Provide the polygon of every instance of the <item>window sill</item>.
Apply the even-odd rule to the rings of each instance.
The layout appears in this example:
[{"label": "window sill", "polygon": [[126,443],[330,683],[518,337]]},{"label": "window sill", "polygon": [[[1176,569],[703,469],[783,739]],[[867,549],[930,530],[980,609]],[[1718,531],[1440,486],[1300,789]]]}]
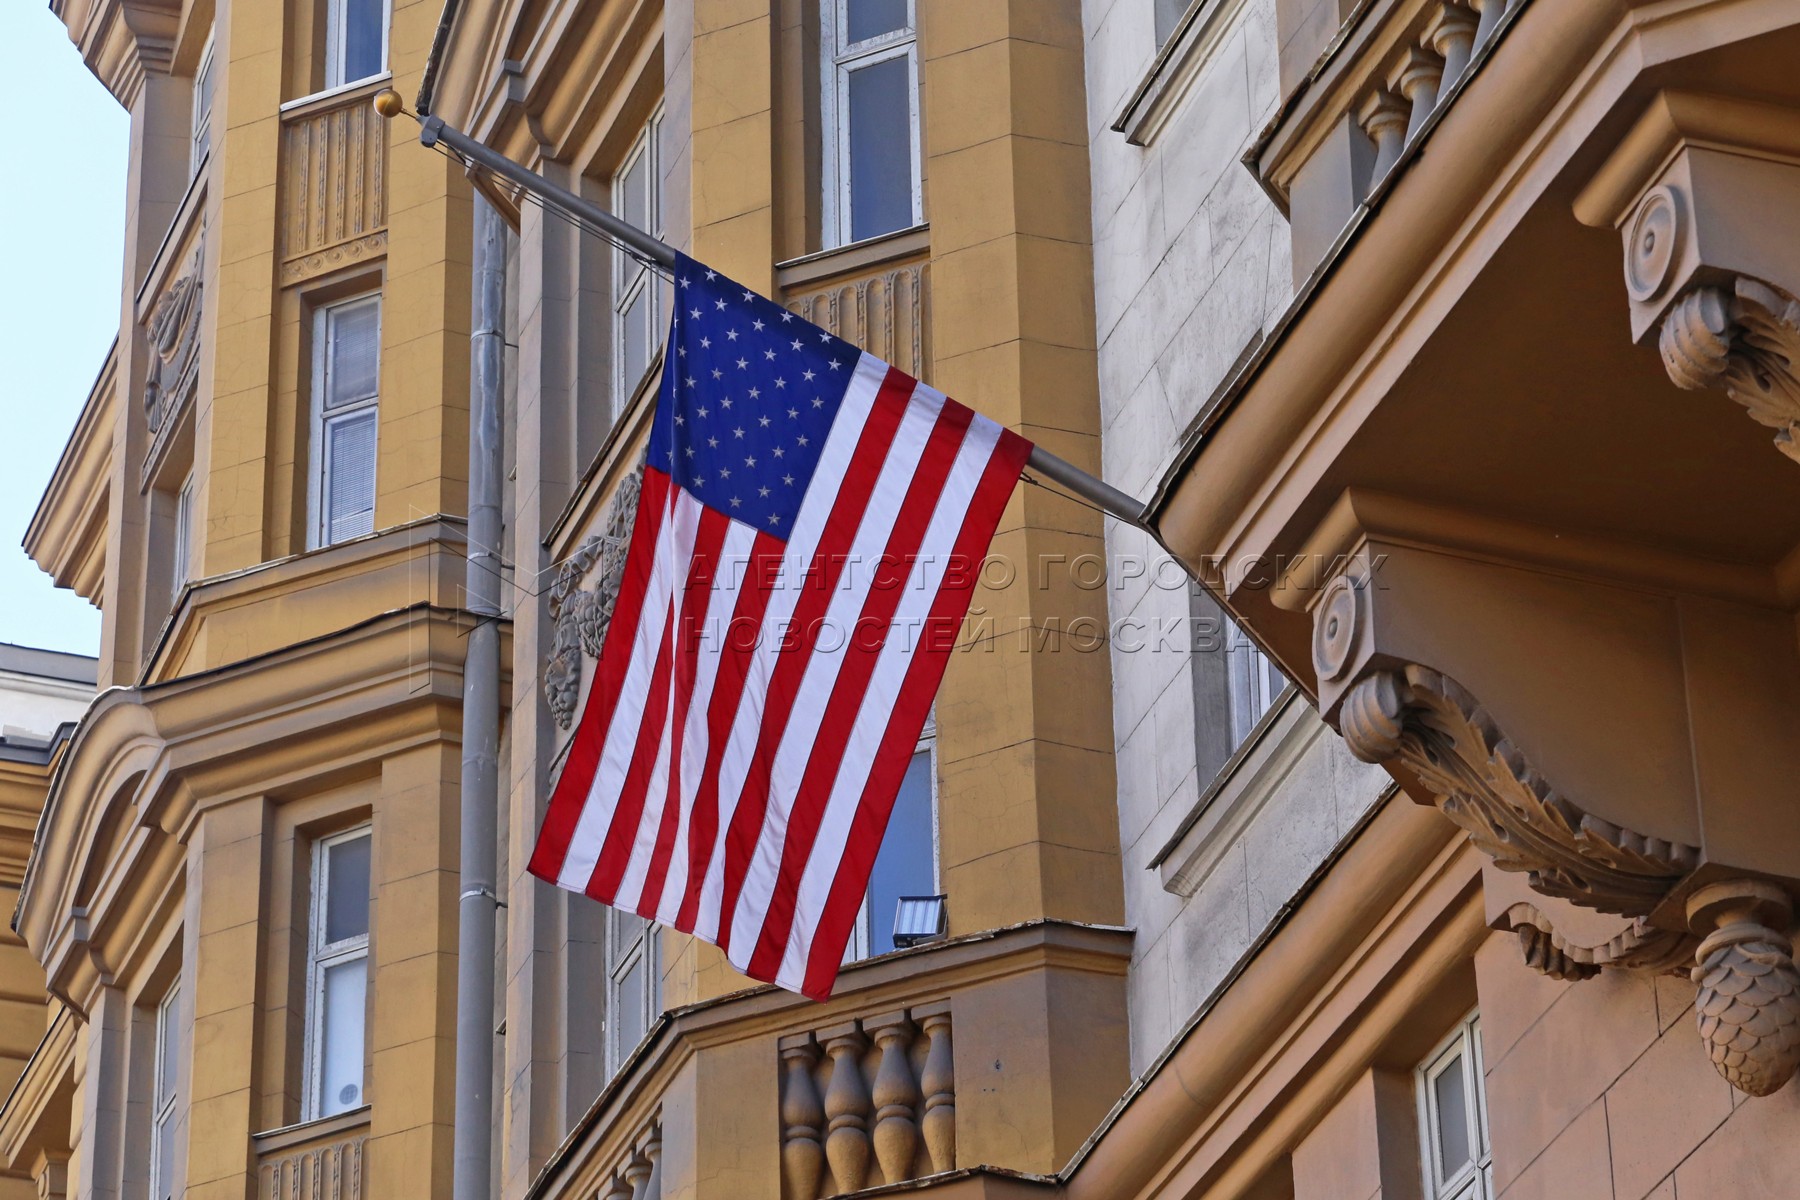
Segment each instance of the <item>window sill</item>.
[{"label": "window sill", "polygon": [[364,1105],[332,1116],[305,1121],[252,1135],[252,1140],[256,1153],[260,1156],[276,1153],[301,1145],[334,1139],[367,1126],[371,1118],[371,1106]]},{"label": "window sill", "polygon": [[391,73],[385,71],[379,74],[336,86],[290,100],[280,105],[279,112],[283,120],[323,108],[332,107],[345,97],[365,90],[371,95],[392,83]]},{"label": "window sill", "polygon": [[1192,896],[1212,873],[1228,851],[1284,783],[1295,766],[1327,728],[1303,695],[1291,685],[1222,769],[1167,844],[1153,858],[1148,866],[1159,871],[1165,890],[1184,897]]},{"label": "window sill", "polygon": [[813,286],[836,277],[864,272],[871,268],[897,260],[928,254],[930,249],[929,224],[923,223],[902,230],[802,256],[776,264],[777,289],[782,291]]},{"label": "window sill", "polygon": [[1246,4],[1246,0],[1201,0],[1184,15],[1176,31],[1158,55],[1110,127],[1112,131],[1124,134],[1128,142],[1141,147],[1151,144],[1192,89],[1193,84],[1226,42]]}]

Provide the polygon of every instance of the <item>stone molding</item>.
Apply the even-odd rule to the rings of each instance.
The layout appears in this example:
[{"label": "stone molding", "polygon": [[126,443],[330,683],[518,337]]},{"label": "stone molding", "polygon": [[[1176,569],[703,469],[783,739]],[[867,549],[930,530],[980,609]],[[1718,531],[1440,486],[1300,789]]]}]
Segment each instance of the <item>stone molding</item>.
[{"label": "stone molding", "polygon": [[[1687,292],[1673,304],[1659,331],[1659,349],[1669,377],[1678,386],[1688,390],[1721,389],[1746,409],[1753,420],[1777,431],[1773,442],[1782,453],[1800,462],[1800,445],[1794,434],[1800,426],[1800,301],[1780,289],[1756,279],[1739,275],[1727,286],[1706,286]],[[1640,217],[1660,198],[1654,192],[1640,209]],[[1654,229],[1644,235],[1654,240]]]},{"label": "stone molding", "polygon": [[[552,647],[544,668],[545,698],[556,724],[565,731],[572,726],[579,704],[583,657],[598,659],[621,584],[630,532],[635,519],[641,489],[642,467],[623,479],[600,520],[601,531],[589,535],[559,567],[547,597],[548,615],[553,627]],[[591,588],[582,588],[582,582],[597,571],[598,578]]]}]

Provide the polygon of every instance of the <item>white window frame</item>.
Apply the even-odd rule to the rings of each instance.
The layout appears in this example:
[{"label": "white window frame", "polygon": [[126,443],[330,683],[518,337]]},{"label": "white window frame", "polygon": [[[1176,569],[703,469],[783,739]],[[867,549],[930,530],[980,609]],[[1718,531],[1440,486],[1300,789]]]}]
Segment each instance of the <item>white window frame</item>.
[{"label": "white window frame", "polygon": [[347,0],[327,0],[325,72],[324,90],[350,86],[368,79],[379,78],[387,74],[391,44],[392,0],[383,0],[381,26],[382,39],[380,61],[375,71],[353,79],[345,77],[344,12]]},{"label": "white window frame", "polygon": [[196,476],[190,470],[177,492],[174,511],[174,525],[171,556],[171,597],[179,597],[183,587],[192,578],[193,534],[193,505]]},{"label": "white window frame", "polygon": [[[1493,1200],[1492,1154],[1489,1140],[1479,1011],[1469,1014],[1415,1071],[1423,1180],[1426,1200]],[[1472,1154],[1472,1161],[1448,1180],[1443,1178],[1435,1081],[1452,1068],[1463,1073],[1469,1128],[1466,1133]]]},{"label": "white window frame", "polygon": [[923,204],[919,73],[916,0],[907,0],[907,23],[903,29],[855,43],[842,42],[848,35],[848,0],[821,0],[821,128],[824,132],[821,158],[822,184],[822,236],[825,250],[851,244],[852,222],[849,159],[849,76],[854,70],[903,56],[908,61],[912,226],[923,223]]},{"label": "white window frame", "polygon": [[[316,549],[332,544],[326,501],[329,470],[327,428],[373,409],[376,413],[374,448],[377,488],[379,477],[380,428],[379,408],[382,326],[385,318],[383,292],[375,291],[317,307],[314,314],[312,365],[307,548]],[[376,389],[369,395],[347,402],[327,415],[325,410],[328,385],[327,370],[330,331],[333,314],[367,303],[376,305]]]},{"label": "white window frame", "polygon": [[[325,1004],[324,991],[327,968],[369,957],[369,932],[334,943],[325,943],[329,876],[330,848],[356,839],[373,837],[371,825],[365,824],[314,841],[310,874],[311,886],[307,934],[307,965],[304,1052],[305,1093],[301,1120],[319,1120],[325,1113],[323,1086]],[[367,1104],[367,1026],[365,1018],[364,1077],[358,1101]],[[365,990],[371,985],[365,966]]]},{"label": "white window frame", "polygon": [[[624,1045],[620,1036],[621,985],[633,966],[642,963],[644,984],[640,1026],[646,1037],[660,1010],[660,957],[658,953],[658,925],[654,920],[642,919],[618,909],[609,908],[607,912],[606,945],[605,1050],[607,1079],[613,1078],[642,1041]],[[628,919],[637,924],[636,932],[627,940],[621,928]]]},{"label": "white window frame", "polygon": [[[942,894],[941,831],[939,804],[939,776],[935,745],[935,714],[923,730],[908,762],[922,752],[930,755],[932,875],[934,893]],[[847,964],[871,957],[875,915],[872,911],[870,891],[866,886],[843,961]],[[890,912],[885,918],[891,922],[895,917]]]},{"label": "white window frame", "polygon": [[[165,1164],[162,1159],[163,1134],[170,1124],[178,1120],[181,1106],[179,1033],[182,1027],[180,1016],[180,980],[176,979],[157,1005],[154,1018],[154,1056],[152,1070],[150,1105],[152,1115],[150,1133],[149,1170],[144,1193],[152,1200],[168,1200],[158,1194],[159,1182],[166,1166],[172,1170],[173,1164]],[[171,1082],[165,1078],[164,1067],[171,1038],[178,1040],[174,1065],[176,1078]],[[172,1184],[169,1196],[176,1194],[182,1189]],[[165,1084],[169,1084],[165,1097]]]},{"label": "white window frame", "polygon": [[1288,681],[1275,664],[1250,639],[1240,626],[1228,619],[1225,623],[1228,698],[1233,746],[1242,745],[1289,686]]},{"label": "white window frame", "polygon": [[209,32],[193,78],[193,91],[190,127],[190,177],[196,174],[210,152],[213,102],[213,91],[210,80],[214,65],[214,35]]},{"label": "white window frame", "polygon": [[[643,292],[648,292],[651,344],[646,347],[645,362],[652,363],[665,335],[661,312],[660,277],[648,264],[615,246],[612,326],[613,388],[613,416],[619,416],[642,382],[642,377],[626,378],[626,344],[631,334],[624,316],[632,304]],[[659,102],[612,177],[612,211],[622,216],[625,211],[624,182],[640,160],[646,161],[650,192],[647,210],[655,227],[649,231],[660,239],[665,233],[660,132],[665,111]]]}]

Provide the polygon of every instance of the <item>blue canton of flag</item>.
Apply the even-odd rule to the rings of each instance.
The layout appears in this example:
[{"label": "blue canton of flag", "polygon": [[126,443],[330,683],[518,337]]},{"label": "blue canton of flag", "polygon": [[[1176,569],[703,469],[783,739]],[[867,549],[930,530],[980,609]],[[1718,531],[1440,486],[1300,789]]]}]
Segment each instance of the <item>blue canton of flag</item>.
[{"label": "blue canton of flag", "polygon": [[789,535],[862,351],[708,268],[686,260],[679,267],[659,402],[647,458],[705,503],[757,529],[784,538]]}]

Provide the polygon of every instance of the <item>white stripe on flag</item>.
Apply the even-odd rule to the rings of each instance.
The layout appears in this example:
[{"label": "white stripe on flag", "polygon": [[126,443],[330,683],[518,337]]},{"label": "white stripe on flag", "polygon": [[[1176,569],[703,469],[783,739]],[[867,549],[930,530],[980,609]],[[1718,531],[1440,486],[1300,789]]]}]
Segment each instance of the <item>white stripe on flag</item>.
[{"label": "white stripe on flag", "polygon": [[716,943],[720,925],[727,836],[760,733],[769,684],[781,639],[804,589],[826,521],[888,370],[887,364],[865,352],[858,360],[850,386],[838,412],[795,521],[794,536],[790,538],[773,587],[718,773],[718,820],[714,846],[704,879],[694,933],[704,940]]},{"label": "white stripe on flag", "polygon": [[[558,877],[558,886],[584,892],[592,876],[616,810],[651,687],[650,677],[667,625],[671,592],[676,571],[674,539],[659,535],[629,664],[620,691],[620,700],[603,740],[600,761],[585,800]],[[671,488],[672,497],[681,493]],[[686,549],[691,554],[691,538]]]},{"label": "white stripe on flag", "polygon": [[831,599],[815,645],[811,647],[786,728],[781,732],[770,781],[767,812],[746,872],[731,926],[730,960],[741,969],[748,967],[776,882],[785,845],[789,817],[858,618],[869,595],[880,557],[886,548],[943,403],[942,395],[916,389],[904,412],[854,536],[841,577]]},{"label": "white stripe on flag", "polygon": [[951,555],[976,490],[998,441],[1001,427],[978,416],[968,430],[940,494],[880,654],[860,706],[815,841],[815,850],[805,865],[776,982],[796,991],[803,982],[810,958],[812,938],[841,865],[852,822],[915,650],[925,631],[925,621],[948,572]]}]

